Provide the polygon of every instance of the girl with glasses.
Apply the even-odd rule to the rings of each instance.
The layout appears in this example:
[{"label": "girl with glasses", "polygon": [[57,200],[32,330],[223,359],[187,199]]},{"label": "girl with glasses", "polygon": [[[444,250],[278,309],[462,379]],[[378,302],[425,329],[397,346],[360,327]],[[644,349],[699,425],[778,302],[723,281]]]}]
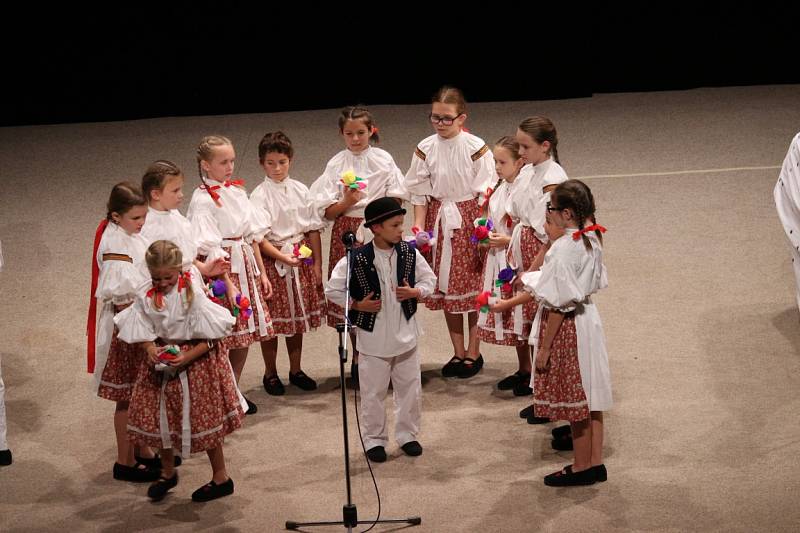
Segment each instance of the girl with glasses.
[{"label": "girl with glasses", "polygon": [[[463,130],[466,119],[466,103],[460,90],[450,87],[442,87],[433,97],[430,118],[435,134],[423,139],[418,145],[405,178],[405,186],[413,197],[415,226],[421,230],[433,231],[432,248],[426,259],[431,263],[438,278],[434,293],[424,301],[431,310],[443,310],[453,347],[454,355],[441,371],[444,377],[468,378],[478,373],[484,364],[480,354],[475,299],[482,289],[482,250],[470,241],[476,219],[481,215],[479,199],[494,180],[494,160],[492,152],[482,139]],[[465,340],[463,315],[467,315],[468,333]]]},{"label": "girl with glasses", "polygon": [[555,238],[545,256],[540,270],[522,275],[525,290],[513,297],[490,306],[490,310],[500,312],[535,298],[539,304],[530,337],[535,361],[534,404],[537,415],[555,420],[569,420],[574,453],[574,463],[544,478],[544,484],[552,486],[588,485],[607,480],[607,472],[603,462],[603,412],[611,408],[612,400],[609,366],[602,323],[591,296],[607,286],[607,275],[603,261],[602,234],[606,229],[596,223],[594,198],[589,187],[579,180],[568,180],[553,189],[547,221],[561,236]]}]

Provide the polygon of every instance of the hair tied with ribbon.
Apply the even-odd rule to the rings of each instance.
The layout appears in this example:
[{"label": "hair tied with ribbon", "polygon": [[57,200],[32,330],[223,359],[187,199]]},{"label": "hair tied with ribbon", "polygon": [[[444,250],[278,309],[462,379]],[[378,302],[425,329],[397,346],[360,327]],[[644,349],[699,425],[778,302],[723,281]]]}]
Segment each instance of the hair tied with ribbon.
[{"label": "hair tied with ribbon", "polygon": [[599,231],[604,234],[607,230],[606,228],[598,224],[593,224],[593,225],[580,229],[573,234],[572,238],[576,241],[580,239],[582,235],[587,233],[591,231]]}]

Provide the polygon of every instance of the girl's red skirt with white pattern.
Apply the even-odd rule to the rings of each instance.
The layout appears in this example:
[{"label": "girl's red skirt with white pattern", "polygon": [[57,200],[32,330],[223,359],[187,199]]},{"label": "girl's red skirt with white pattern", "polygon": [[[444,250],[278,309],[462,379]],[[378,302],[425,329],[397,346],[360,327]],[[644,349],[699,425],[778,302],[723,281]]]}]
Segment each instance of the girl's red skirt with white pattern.
[{"label": "girl's red skirt with white pattern", "polygon": [[[187,374],[190,403],[189,413],[191,442],[191,453],[212,449],[223,443],[224,437],[241,427],[244,414],[239,399],[235,381],[226,350],[218,340],[211,350],[194,361],[184,370]],[[137,445],[163,448],[160,418],[160,405],[164,373],[155,369],[148,359],[140,365],[128,412],[128,438]],[[168,379],[164,390],[165,408],[171,447],[180,450],[182,446],[183,389],[179,375]]]},{"label": "girl's red skirt with white pattern", "polygon": [[[582,385],[578,356],[578,349],[574,313],[566,313],[551,346],[549,368],[544,373],[534,372],[533,403],[536,416],[549,418],[553,420],[565,420],[575,422],[583,420],[589,417],[588,401]],[[542,315],[539,336],[539,347],[542,343],[548,316],[550,311],[545,308]]]},{"label": "girl's red skirt with white pattern", "polygon": [[[328,272],[328,279],[330,279],[331,274],[336,265],[345,255],[346,250],[341,238],[342,234],[347,231],[357,232],[360,225],[364,222],[363,218],[342,215],[336,218],[335,222],[331,231],[331,237],[329,253]],[[344,309],[340,306],[332,302],[327,302],[326,306],[327,322],[329,326],[335,328],[336,324],[344,322]],[[359,243],[355,243],[354,249],[361,246]]]},{"label": "girl's red skirt with white pattern", "polygon": [[[446,294],[439,290],[441,254],[444,238],[441,231],[437,232],[436,264],[431,263],[431,254],[423,254],[432,267],[437,277],[437,283],[432,295],[424,299],[425,306],[432,310],[444,310],[451,313],[475,312],[475,299],[482,290],[483,268],[482,249],[470,240],[474,227],[474,220],[480,216],[479,201],[475,198],[456,203],[462,218],[462,228],[453,231],[451,242],[452,257],[448,285],[448,290]],[[441,204],[439,200],[430,197],[425,220],[425,230],[433,229]]]},{"label": "girl's red skirt with white pattern", "polygon": [[[257,265],[253,265],[249,255],[243,251],[244,263],[251,296],[251,304],[252,316],[256,329],[250,333],[247,319],[240,313],[230,335],[222,340],[226,348],[231,350],[249,347],[253,343],[271,339],[275,336],[267,302],[265,296],[266,292],[261,283],[260,276],[256,276]],[[256,295],[261,301],[265,314],[264,318],[267,325],[267,334],[263,337],[258,330],[258,323],[259,311],[253,299]],[[241,291],[241,285],[238,273],[229,272],[229,276],[234,285]],[[233,306],[226,301],[226,307],[233,313]],[[223,247],[223,250],[229,254],[231,253],[231,247]]]},{"label": "girl's red skirt with white pattern", "polygon": [[145,357],[145,353],[140,344],[129,344],[118,339],[118,329],[115,325],[106,363],[102,370],[101,379],[98,390],[98,396],[115,402],[130,401],[133,388],[141,361]]},{"label": "girl's red skirt with white pattern", "polygon": [[[321,323],[325,304],[324,299],[320,301],[320,293],[315,280],[312,263],[308,265],[301,263],[297,269],[299,273],[299,289],[297,279],[292,277],[293,268],[287,266],[288,273],[282,278],[275,267],[277,261],[267,255],[262,256],[267,275],[273,288],[273,293],[269,303],[270,314],[275,334],[289,336],[306,333],[319,327]],[[290,289],[287,282],[291,285],[291,299],[289,293]]]}]

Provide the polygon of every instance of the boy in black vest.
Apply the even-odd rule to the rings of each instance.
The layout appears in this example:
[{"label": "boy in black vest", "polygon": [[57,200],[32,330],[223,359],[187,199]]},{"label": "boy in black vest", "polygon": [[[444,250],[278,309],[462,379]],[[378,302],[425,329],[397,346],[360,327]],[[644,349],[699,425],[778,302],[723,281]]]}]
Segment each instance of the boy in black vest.
[{"label": "boy in black vest", "polygon": [[[423,449],[417,440],[421,416],[421,390],[420,361],[417,349],[417,338],[422,332],[414,317],[418,299],[430,295],[435,285],[436,277],[425,259],[402,239],[405,210],[394,198],[385,197],[374,200],[365,207],[365,225],[374,235],[373,241],[355,251],[351,267],[349,320],[355,328],[359,357],[358,367],[361,398],[361,417],[362,433],[369,460],[380,463],[387,459],[385,448],[388,442],[384,401],[391,380],[393,386],[396,418],[395,437],[404,452],[411,456],[419,456]],[[345,307],[347,265],[345,256],[335,266],[325,291],[327,298]]]}]

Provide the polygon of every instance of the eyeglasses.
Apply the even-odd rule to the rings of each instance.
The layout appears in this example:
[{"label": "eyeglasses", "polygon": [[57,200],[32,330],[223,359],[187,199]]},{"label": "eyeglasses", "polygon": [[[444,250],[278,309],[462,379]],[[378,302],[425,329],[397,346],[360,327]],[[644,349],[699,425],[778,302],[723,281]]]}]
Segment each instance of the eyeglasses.
[{"label": "eyeglasses", "polygon": [[435,115],[431,113],[429,116],[431,123],[436,124],[441,124],[445,126],[451,126],[457,118],[459,118],[463,113],[458,115],[454,117],[451,117]]},{"label": "eyeglasses", "polygon": [[559,211],[563,210],[563,208],[555,207],[552,206],[550,202],[547,202],[546,205],[547,212]]}]

